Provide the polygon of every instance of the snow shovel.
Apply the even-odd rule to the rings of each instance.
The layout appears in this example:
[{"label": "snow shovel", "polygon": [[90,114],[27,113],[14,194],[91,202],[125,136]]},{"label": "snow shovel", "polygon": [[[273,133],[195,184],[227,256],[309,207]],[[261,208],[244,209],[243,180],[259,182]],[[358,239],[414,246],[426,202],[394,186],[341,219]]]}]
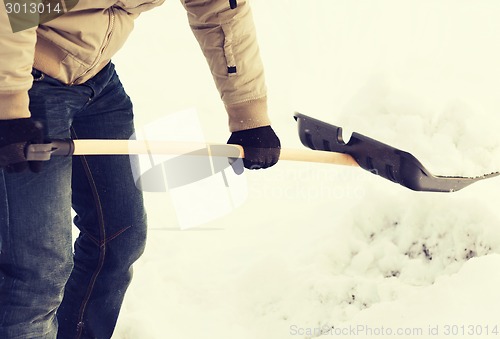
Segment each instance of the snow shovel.
[{"label": "snow shovel", "polygon": [[348,154],[352,156],[360,167],[372,173],[416,191],[441,192],[455,192],[475,182],[500,175],[500,171],[476,177],[446,176],[437,176],[432,174],[411,154],[355,132],[346,144],[342,138],[342,128],[324,122],[297,112],[294,117],[298,124],[298,129],[301,142],[309,149]]},{"label": "snow shovel", "polygon": [[[298,113],[294,115],[298,123],[300,139],[304,145],[312,149],[281,149],[280,160],[304,161],[353,166],[359,166],[377,175],[416,191],[445,192],[457,191],[477,181],[497,176],[499,172],[473,178],[465,177],[451,177],[435,176],[428,172],[425,168],[415,157],[410,154],[354,132],[349,142],[345,144],[341,137],[341,128],[323,122]],[[40,161],[49,160],[52,155],[66,156],[75,155],[110,155],[155,154],[222,157],[233,158],[244,158],[244,149],[238,145],[193,143],[161,141],[137,140],[101,140],[97,139],[85,140],[63,140],[59,139],[45,144],[32,144],[27,147],[27,159]]]}]

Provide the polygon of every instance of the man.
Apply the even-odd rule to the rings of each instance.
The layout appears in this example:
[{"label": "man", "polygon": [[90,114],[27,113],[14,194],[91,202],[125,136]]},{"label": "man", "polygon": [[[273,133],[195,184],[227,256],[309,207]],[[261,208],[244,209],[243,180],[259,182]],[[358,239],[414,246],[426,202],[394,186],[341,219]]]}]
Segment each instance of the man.
[{"label": "man", "polygon": [[[19,12],[13,14],[12,1],[0,10],[0,338],[111,338],[126,289],[131,279],[131,266],[143,252],[146,234],[146,221],[141,194],[135,186],[128,156],[56,157],[44,163],[26,160],[24,152],[27,144],[55,138],[70,138],[127,139],[134,133],[132,105],[122,86],[110,60],[124,42],[139,14],[162,4],[164,0],[80,0],[70,11],[56,18],[13,33],[24,18]],[[266,168],[276,163],[279,156],[280,141],[271,128],[267,113],[264,75],[248,1],[206,0],[183,0],[191,27],[205,55],[228,114],[231,136],[228,142],[242,145],[245,149],[245,168]],[[81,231],[72,253],[70,211],[72,206],[77,215],[73,221]],[[43,1],[42,6],[59,4],[68,6],[70,1]]]}]

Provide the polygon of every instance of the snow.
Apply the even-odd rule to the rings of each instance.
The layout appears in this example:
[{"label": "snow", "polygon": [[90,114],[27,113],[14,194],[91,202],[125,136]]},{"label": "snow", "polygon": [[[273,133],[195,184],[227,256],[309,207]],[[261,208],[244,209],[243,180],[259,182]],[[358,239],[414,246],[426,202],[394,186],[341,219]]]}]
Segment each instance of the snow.
[{"label": "snow", "polygon": [[[135,267],[135,276],[124,303],[114,339],[207,338],[272,339],[324,337],[409,337],[430,338],[449,334],[455,337],[498,335],[500,306],[500,213],[498,209],[500,178],[489,179],[451,194],[413,192],[360,169],[308,163],[280,162],[272,170],[245,172],[249,194],[244,204],[221,218],[181,232],[169,193],[146,193],[150,232],[146,252]],[[411,152],[434,174],[475,176],[500,170],[500,139],[498,135],[500,103],[500,49],[496,43],[500,30],[498,1],[482,0],[482,7],[469,0],[414,0],[342,1],[256,0],[252,1],[269,88],[269,103],[274,127],[286,147],[301,147],[292,115],[295,110],[345,128],[347,132],[356,131]],[[178,2],[172,1],[138,19],[135,32],[115,61],[120,75],[134,102],[138,126],[146,125],[168,114],[196,107],[207,141],[225,142],[228,137],[227,120],[204,59],[188,27],[184,11]]]}]

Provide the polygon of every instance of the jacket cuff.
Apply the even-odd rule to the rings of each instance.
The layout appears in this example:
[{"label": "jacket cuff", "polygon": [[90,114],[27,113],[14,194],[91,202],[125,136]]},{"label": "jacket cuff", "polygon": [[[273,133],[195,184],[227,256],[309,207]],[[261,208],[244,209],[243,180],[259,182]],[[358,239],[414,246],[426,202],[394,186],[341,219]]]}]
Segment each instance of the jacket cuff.
[{"label": "jacket cuff", "polygon": [[4,120],[24,118],[29,118],[31,115],[29,109],[29,97],[27,91],[18,91],[14,92],[0,93],[0,120]]},{"label": "jacket cuff", "polygon": [[244,130],[270,125],[271,123],[267,111],[267,97],[257,99],[236,104],[226,105],[226,109],[229,119],[229,128],[230,132],[234,132]]}]

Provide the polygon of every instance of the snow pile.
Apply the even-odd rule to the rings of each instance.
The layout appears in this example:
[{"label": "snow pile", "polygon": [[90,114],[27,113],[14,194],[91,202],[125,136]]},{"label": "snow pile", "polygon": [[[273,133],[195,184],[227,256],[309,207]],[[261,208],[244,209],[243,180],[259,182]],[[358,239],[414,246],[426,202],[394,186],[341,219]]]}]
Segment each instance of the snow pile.
[{"label": "snow pile", "polygon": [[490,268],[500,265],[500,255],[491,255],[480,259],[475,258],[466,263],[459,273],[439,278],[434,285],[414,291],[394,302],[381,303],[356,315],[348,322],[337,324],[336,329],[329,329],[323,333],[344,333],[343,338],[352,338],[368,335],[374,336],[378,333],[384,333],[386,337],[401,338],[425,338],[449,336],[469,338],[487,336],[497,336],[500,332],[500,325],[498,321],[498,313],[500,309],[500,295],[495,292],[500,281],[500,273]]},{"label": "snow pile", "polygon": [[[429,196],[416,199],[410,195],[389,193],[371,192],[357,204],[344,212],[332,206],[326,211],[326,203],[315,207],[302,205],[301,215],[294,224],[265,226],[280,229],[281,233],[277,235],[256,233],[264,239],[271,237],[273,241],[245,238],[248,243],[258,246],[260,259],[250,263],[239,279],[225,283],[231,294],[232,305],[246,321],[244,327],[250,338],[287,338],[305,328],[329,328],[343,323],[375,305],[395,301],[435,283],[445,276],[459,272],[462,266],[468,259],[492,253],[498,253],[500,249],[500,218],[487,208],[479,206],[475,209],[470,209],[471,199],[454,199],[455,210],[450,209],[451,204]],[[458,305],[467,309],[468,305],[460,301],[460,290],[455,290]],[[301,222],[314,217],[325,221],[321,224]],[[255,249],[248,245],[244,249],[255,256]],[[467,320],[456,318],[457,322]]]},{"label": "snow pile", "polygon": [[333,117],[328,117],[328,121],[337,120],[338,126],[344,124],[350,129],[414,154],[434,175],[476,176],[497,171],[500,167],[500,139],[498,135],[498,124],[492,123],[492,112],[483,112],[481,102],[469,102],[453,95],[441,97],[429,97],[417,96],[412,93],[420,93],[419,88],[425,88],[425,94],[433,90],[437,91],[442,87],[450,84],[429,84],[414,74],[402,72],[396,76],[375,76],[366,83],[352,99],[343,113]]}]

